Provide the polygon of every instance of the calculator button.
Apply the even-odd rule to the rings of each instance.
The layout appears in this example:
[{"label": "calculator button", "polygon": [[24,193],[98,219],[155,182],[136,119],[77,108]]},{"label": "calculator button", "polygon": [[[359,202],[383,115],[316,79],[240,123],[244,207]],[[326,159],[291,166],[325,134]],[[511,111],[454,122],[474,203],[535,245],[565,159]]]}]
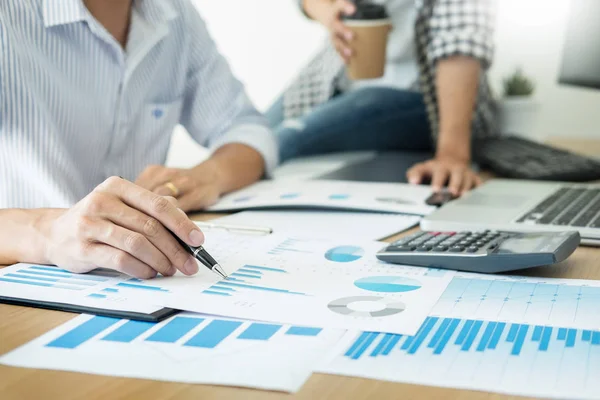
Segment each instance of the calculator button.
[{"label": "calculator button", "polygon": [[454,246],[449,249],[450,252],[456,252],[454,253],[463,252],[465,250],[464,247],[460,246]]},{"label": "calculator button", "polygon": [[437,246],[433,248],[433,251],[438,252],[444,252],[448,250],[448,247],[446,246]]},{"label": "calculator button", "polygon": [[400,246],[395,246],[391,247],[388,249],[389,251],[400,252],[412,252],[417,247],[413,246],[402,245]]},{"label": "calculator button", "polygon": [[469,253],[475,253],[479,251],[479,248],[477,247],[471,246],[473,247],[468,247],[466,251]]},{"label": "calculator button", "polygon": [[418,252],[427,252],[431,250],[433,248],[430,246],[420,246],[416,248],[417,253]]}]

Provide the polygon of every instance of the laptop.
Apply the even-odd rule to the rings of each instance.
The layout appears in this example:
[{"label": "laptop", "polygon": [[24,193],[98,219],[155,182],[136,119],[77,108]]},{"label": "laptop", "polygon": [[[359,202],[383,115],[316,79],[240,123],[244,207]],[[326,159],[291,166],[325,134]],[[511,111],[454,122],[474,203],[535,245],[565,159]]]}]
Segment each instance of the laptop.
[{"label": "laptop", "polygon": [[338,180],[349,181],[376,182],[407,183],[406,173],[414,164],[428,160],[433,157],[433,153],[423,152],[408,152],[398,151],[396,152],[385,152],[377,153],[374,157],[346,165],[340,168],[317,177],[316,179]]},{"label": "laptop", "polygon": [[576,230],[580,233],[583,245],[600,246],[600,184],[579,184],[517,180],[496,179],[488,182],[458,199],[447,204],[422,220],[421,229],[429,231],[501,230],[512,231],[555,231]]}]

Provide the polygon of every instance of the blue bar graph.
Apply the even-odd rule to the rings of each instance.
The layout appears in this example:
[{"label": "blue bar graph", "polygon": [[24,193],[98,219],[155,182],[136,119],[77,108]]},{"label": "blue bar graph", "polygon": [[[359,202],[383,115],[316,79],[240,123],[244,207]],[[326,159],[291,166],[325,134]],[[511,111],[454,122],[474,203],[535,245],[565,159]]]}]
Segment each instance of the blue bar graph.
[{"label": "blue bar graph", "polygon": [[140,284],[136,284],[125,282],[121,282],[116,285],[116,286],[133,289],[138,289],[152,291],[168,292],[168,290],[155,286],[146,285]]},{"label": "blue bar graph", "polygon": [[479,344],[476,349],[476,351],[480,352],[484,351],[487,347],[489,342],[496,327],[496,322],[492,322],[487,325],[482,338],[479,343]]},{"label": "blue bar graph", "polygon": [[395,335],[393,334],[385,334],[383,338],[379,343],[374,349],[370,355],[372,356],[370,357],[375,357],[382,353],[383,352],[385,348],[387,348],[388,344]]},{"label": "blue bar graph", "polygon": [[544,327],[541,340],[539,347],[540,352],[541,351],[547,351],[549,347],[550,342],[553,329],[552,327]]},{"label": "blue bar graph", "polygon": [[229,276],[240,278],[241,278],[260,279],[261,277],[256,275],[244,274],[245,273],[236,272],[234,273],[233,273]]},{"label": "blue bar graph", "polygon": [[104,282],[109,280],[106,278],[92,275],[80,274],[69,273],[55,272],[57,271],[48,272],[45,270],[40,270],[40,267],[31,267],[28,269],[21,269],[17,271],[24,274],[42,276],[58,278],[79,280],[84,281],[89,281]]},{"label": "blue bar graph", "polygon": [[306,336],[318,336],[318,335],[322,330],[322,328],[304,327],[296,326],[292,326],[287,330],[285,334],[287,335]]},{"label": "blue bar graph", "polygon": [[558,340],[566,340],[567,334],[567,329],[565,328],[559,328],[558,333]]},{"label": "blue bar graph", "polygon": [[120,319],[111,318],[99,316],[96,316],[47,344],[46,347],[62,348],[67,349],[73,349],[77,347],[108,328],[120,321]]},{"label": "blue bar graph", "polygon": [[204,290],[203,293],[211,295],[226,296],[231,296],[231,294],[230,293],[226,293],[217,291],[209,290]]},{"label": "blue bar graph", "polygon": [[543,328],[542,326],[535,326],[533,335],[532,340],[535,341],[540,341],[542,336]]},{"label": "blue bar graph", "polygon": [[115,342],[128,343],[134,340],[157,324],[152,322],[138,321],[127,321],[126,323],[120,326],[115,330],[103,337],[102,340]]},{"label": "blue bar graph", "polygon": [[360,347],[361,347],[364,342],[371,336],[371,332],[363,332],[359,337],[347,351],[345,354],[345,356],[349,357],[353,356],[356,351]]},{"label": "blue bar graph", "polygon": [[233,288],[248,289],[271,292],[288,294],[297,295],[306,295],[303,293],[290,291],[285,289],[281,289],[261,286],[257,286],[250,284],[225,281],[220,281],[219,285]]},{"label": "blue bar graph", "polygon": [[231,334],[240,326],[242,325],[242,322],[225,320],[213,320],[197,334],[184,344],[184,346],[207,348],[215,348],[225,339]]},{"label": "blue bar graph", "polygon": [[114,288],[106,288],[101,291],[106,292],[113,293],[117,293],[119,292],[118,289]]},{"label": "blue bar graph", "polygon": [[494,332],[492,336],[488,345],[488,348],[492,350],[496,349],[502,334],[506,326],[506,323],[502,322],[497,324],[494,330]]},{"label": "blue bar graph", "polygon": [[274,268],[259,266],[250,265],[246,265],[242,268],[247,269],[251,269],[261,271],[277,272],[282,273],[286,273],[288,272],[282,269]]},{"label": "blue bar graph", "polygon": [[91,294],[87,295],[87,297],[101,299],[106,299],[107,297],[107,295],[96,293]]},{"label": "blue bar graph", "polygon": [[455,342],[455,344],[459,345],[463,344],[474,322],[473,320],[467,320],[465,324],[463,326]]},{"label": "blue bar graph", "polygon": [[461,351],[469,351],[483,323],[482,321],[475,321],[466,339],[461,348]]},{"label": "blue bar graph", "polygon": [[164,343],[174,343],[176,342],[205,320],[201,318],[176,317],[144,340],[148,341]]},{"label": "blue bar graph", "polygon": [[237,272],[250,274],[255,275],[259,275],[260,277],[264,273],[259,270],[248,268],[243,267],[239,269],[238,270]]},{"label": "blue bar graph", "polygon": [[[428,317],[415,336],[407,336],[368,332],[362,332],[345,353],[345,357],[356,360],[367,354],[371,357],[391,356],[398,352],[408,355],[416,355],[420,354],[419,350],[427,349],[435,356],[443,356],[448,350],[452,351],[484,353],[507,352],[512,358],[521,356],[525,348],[541,352],[547,352],[552,346],[557,347],[560,343],[560,348],[567,350],[589,343],[593,346],[600,346],[600,331],[580,330],[569,328],[564,330],[565,339],[560,339],[558,334],[553,337],[552,332],[561,329],[544,326],[533,326],[526,324],[509,324],[502,322],[448,318]],[[506,343],[511,346],[497,346],[501,343]]]},{"label": "blue bar graph", "polygon": [[239,335],[238,334],[238,339],[251,340],[268,340],[274,335],[281,329],[282,325],[273,324],[257,323],[252,323],[250,326]]}]

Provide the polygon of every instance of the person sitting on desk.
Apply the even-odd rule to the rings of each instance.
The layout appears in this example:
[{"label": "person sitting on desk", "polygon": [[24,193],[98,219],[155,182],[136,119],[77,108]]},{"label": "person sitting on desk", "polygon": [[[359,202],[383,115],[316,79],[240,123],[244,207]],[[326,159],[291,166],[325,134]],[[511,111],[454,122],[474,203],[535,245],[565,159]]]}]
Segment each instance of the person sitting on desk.
[{"label": "person sitting on desk", "polygon": [[414,166],[408,173],[409,182],[419,184],[429,177],[435,190],[440,190],[447,181],[451,192],[457,196],[481,182],[470,166],[472,138],[495,134],[495,110],[485,73],[491,62],[493,50],[491,0],[376,0],[371,2],[385,6],[393,26],[388,42],[385,74],[380,80],[352,81],[346,77],[344,65],[353,58],[351,42],[356,38],[341,17],[355,13],[357,1],[341,0],[297,0],[305,14],[327,28],[331,34],[330,42],[309,64],[266,114],[278,137],[281,162],[299,156],[338,151],[379,150],[435,151],[435,157],[431,160]]},{"label": "person sitting on desk", "polygon": [[[205,237],[183,211],[201,209],[215,202],[220,195],[252,183],[275,166],[277,159],[276,142],[265,118],[258,113],[209,36],[205,24],[189,0],[3,0],[0,5],[0,264],[19,262],[54,264],[80,274],[102,266],[142,278],[173,274],[178,270],[190,275],[198,271],[197,263],[178,243],[167,228],[189,245],[200,246]],[[208,160],[189,170],[163,168],[173,129],[180,122],[199,143],[209,145],[214,151]],[[176,197],[175,206],[166,195]]]}]

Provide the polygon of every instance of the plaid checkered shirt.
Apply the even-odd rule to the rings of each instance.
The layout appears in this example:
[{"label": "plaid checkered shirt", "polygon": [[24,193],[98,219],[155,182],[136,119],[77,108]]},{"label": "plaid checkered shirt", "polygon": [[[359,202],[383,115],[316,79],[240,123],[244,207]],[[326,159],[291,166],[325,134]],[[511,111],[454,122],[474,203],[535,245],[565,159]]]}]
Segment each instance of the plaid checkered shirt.
[{"label": "plaid checkered shirt", "polygon": [[[416,58],[419,68],[419,78],[412,88],[422,93],[428,114],[432,136],[437,139],[439,127],[439,111],[436,82],[436,66],[438,61],[457,55],[472,57],[481,63],[483,71],[480,77],[476,105],[473,112],[472,127],[472,138],[497,135],[495,103],[487,79],[487,70],[491,64],[494,50],[493,37],[493,0],[415,0],[417,15],[415,22],[415,38]],[[328,42],[301,72],[284,94],[284,114],[287,119],[302,117],[318,105],[328,101],[335,93],[338,79],[346,72],[343,62],[332,45]],[[301,8],[303,0],[297,0]]]}]

